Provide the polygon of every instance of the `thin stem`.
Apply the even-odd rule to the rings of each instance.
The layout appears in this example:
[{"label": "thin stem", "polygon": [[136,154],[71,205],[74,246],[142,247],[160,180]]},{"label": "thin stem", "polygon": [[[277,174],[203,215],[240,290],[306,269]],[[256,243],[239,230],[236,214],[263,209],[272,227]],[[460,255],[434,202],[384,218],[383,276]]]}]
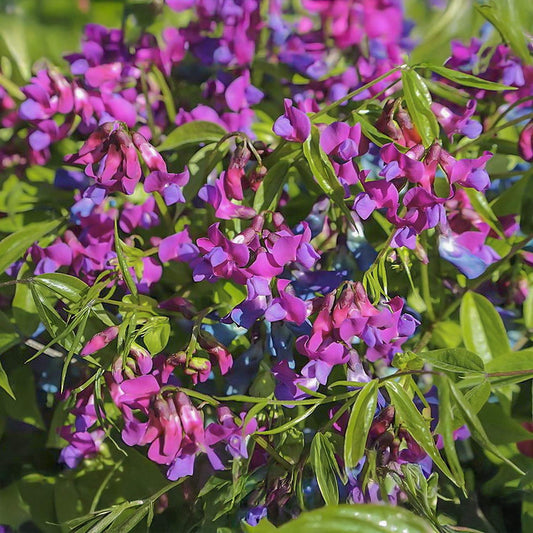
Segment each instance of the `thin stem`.
[{"label": "thin stem", "polygon": [[260,436],[256,434],[252,434],[251,438],[265,450],[274,459],[287,471],[291,471],[294,466],[294,463],[292,463],[283,458],[266,440]]},{"label": "thin stem", "polygon": [[323,115],[328,113],[329,111],[350,100],[354,97],[363,92],[395,73],[408,67],[405,65],[401,65],[394,68],[359,88],[349,93],[342,98],[325,107],[310,117],[313,122]]},{"label": "thin stem", "polygon": [[144,96],[145,102],[146,115],[148,124],[152,137],[151,142],[157,145],[158,141],[158,137],[156,129],[155,124],[152,108],[150,103],[148,91],[148,86],[146,77],[147,75],[143,69],[141,72],[141,83],[142,91]]},{"label": "thin stem", "polygon": [[489,130],[481,135],[477,138],[458,147],[452,153],[453,156],[460,152],[469,147],[479,143],[481,141],[494,136],[498,132],[502,130],[523,122],[533,118],[533,112],[523,116],[516,119],[510,121],[498,127],[489,129]]},{"label": "thin stem", "polygon": [[496,119],[492,125],[492,127],[496,126],[510,111],[523,103],[533,100],[533,96],[526,96],[514,102],[505,109]]},{"label": "thin stem", "polygon": [[[425,261],[420,263],[421,274],[422,292],[422,296],[426,306],[426,310],[430,321],[432,324],[434,322],[436,317],[433,306],[431,298],[431,294],[429,276],[429,265]],[[425,234],[421,235],[422,245],[427,250],[427,240]]]}]

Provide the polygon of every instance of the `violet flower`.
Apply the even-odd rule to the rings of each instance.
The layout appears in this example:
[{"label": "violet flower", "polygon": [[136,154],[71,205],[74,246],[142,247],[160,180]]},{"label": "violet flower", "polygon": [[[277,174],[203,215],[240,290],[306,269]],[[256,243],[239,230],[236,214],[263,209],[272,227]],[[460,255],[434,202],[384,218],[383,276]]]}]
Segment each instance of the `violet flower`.
[{"label": "violet flower", "polygon": [[309,137],[311,130],[311,123],[309,117],[302,111],[293,106],[290,99],[284,99],[284,105],[285,113],[276,120],[273,127],[274,133],[286,140],[302,143]]}]

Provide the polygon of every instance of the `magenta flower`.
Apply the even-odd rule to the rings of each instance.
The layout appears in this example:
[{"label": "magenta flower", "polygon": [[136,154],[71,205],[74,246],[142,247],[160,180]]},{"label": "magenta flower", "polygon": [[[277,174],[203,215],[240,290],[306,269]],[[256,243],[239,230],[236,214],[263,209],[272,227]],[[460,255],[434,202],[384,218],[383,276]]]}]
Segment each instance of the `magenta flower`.
[{"label": "magenta flower", "polygon": [[85,165],[85,173],[94,179],[108,190],[120,190],[128,194],[132,194],[142,175],[141,167],[137,151],[130,135],[118,123],[108,122],[91,134],[78,153],[67,157],[66,161],[72,164],[80,164]]},{"label": "magenta flower", "polygon": [[475,100],[469,100],[463,113],[457,114],[447,107],[436,102],[432,104],[431,108],[439,121],[450,140],[452,140],[454,134],[461,134],[472,139],[476,138],[482,133],[483,129],[481,123],[471,118],[475,113],[477,104]]},{"label": "magenta flower", "polygon": [[144,184],[144,190],[149,193],[156,191],[161,193],[167,206],[177,203],[185,203],[185,199],[181,188],[188,183],[190,175],[187,167],[184,172],[178,174],[174,174],[157,170],[150,173],[146,178]]},{"label": "magenta flower", "polygon": [[67,446],[61,450],[59,461],[65,464],[70,468],[75,468],[84,459],[93,457],[98,454],[106,433],[101,429],[92,429],[98,420],[95,409],[94,396],[90,387],[78,393],[75,405],[71,412],[75,417],[75,421],[73,425],[66,425],[58,429],[59,435],[68,442]]},{"label": "magenta flower", "polygon": [[159,259],[163,262],[174,260],[190,263],[199,256],[199,248],[192,243],[187,227],[184,230],[161,240],[159,244]]},{"label": "magenta flower", "polygon": [[519,137],[519,142],[518,144],[520,156],[526,161],[533,161],[533,121],[530,121],[522,130]]},{"label": "magenta flower", "polygon": [[204,185],[198,194],[199,197],[214,208],[216,217],[221,219],[228,220],[235,218],[251,218],[256,215],[255,210],[250,207],[239,205],[230,201],[227,196],[225,188],[226,178],[226,173],[222,172],[220,176],[214,183],[214,185],[208,184]]},{"label": "magenta flower", "polygon": [[309,117],[302,111],[293,106],[291,100],[285,98],[284,103],[285,113],[276,120],[273,127],[273,130],[275,134],[289,141],[293,141],[302,143],[309,137],[311,130],[311,123]]},{"label": "magenta flower", "polygon": [[30,252],[33,260],[36,265],[33,273],[36,275],[55,272],[62,266],[70,266],[72,262],[72,251],[68,245],[57,239],[55,243],[45,248],[42,248],[36,245],[31,247]]},{"label": "magenta flower", "polygon": [[112,342],[117,336],[119,332],[119,328],[116,326],[112,326],[108,328],[92,337],[85,345],[81,351],[79,356],[85,357],[83,356],[91,355],[96,352],[100,350]]},{"label": "magenta flower", "polygon": [[265,312],[265,319],[271,322],[280,320],[284,320],[290,322],[300,325],[305,321],[308,313],[308,306],[304,301],[294,295],[290,290],[290,280],[277,280],[278,297],[273,298]]}]

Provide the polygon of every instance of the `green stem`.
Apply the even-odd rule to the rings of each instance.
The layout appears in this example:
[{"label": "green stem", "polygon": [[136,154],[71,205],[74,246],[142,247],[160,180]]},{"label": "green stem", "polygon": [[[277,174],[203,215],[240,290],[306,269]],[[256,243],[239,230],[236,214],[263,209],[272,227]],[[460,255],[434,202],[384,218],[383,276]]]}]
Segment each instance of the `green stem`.
[{"label": "green stem", "polygon": [[523,116],[516,119],[510,121],[502,125],[495,128],[494,127],[490,129],[486,132],[479,136],[479,137],[456,148],[451,154],[455,155],[467,148],[477,144],[481,141],[489,138],[495,136],[496,133],[502,130],[518,124],[533,118],[533,112]]},{"label": "green stem", "polygon": [[155,191],[152,193],[158,208],[162,216],[168,231],[170,232],[170,234],[174,233],[174,224],[172,219],[169,213],[168,208],[162,196],[159,191]]},{"label": "green stem", "polygon": [[148,87],[146,76],[147,76],[146,72],[143,69],[141,72],[141,83],[142,91],[144,96],[145,102],[146,113],[148,125],[151,132],[152,138],[151,140],[152,144],[158,144],[158,136],[155,124],[152,108],[149,100]]},{"label": "green stem", "polygon": [[391,75],[396,72],[407,68],[407,65],[401,65],[394,68],[359,88],[349,93],[342,98],[325,107],[310,117],[313,122],[323,115],[328,113],[329,111],[350,100],[354,97],[370,88]]},{"label": "green stem", "polygon": [[435,320],[436,316],[433,307],[431,296],[429,277],[429,267],[427,263],[421,262],[420,268],[421,270],[422,294],[423,299],[426,305],[426,309],[428,317],[432,324]]},{"label": "green stem", "polygon": [[152,70],[160,89],[163,96],[163,102],[164,102],[170,124],[174,124],[176,116],[176,110],[173,99],[171,91],[164,75],[155,65]]},{"label": "green stem", "polygon": [[514,102],[505,109],[496,119],[492,125],[492,127],[496,126],[511,110],[522,104],[531,100],[533,100],[533,96],[526,96]]}]

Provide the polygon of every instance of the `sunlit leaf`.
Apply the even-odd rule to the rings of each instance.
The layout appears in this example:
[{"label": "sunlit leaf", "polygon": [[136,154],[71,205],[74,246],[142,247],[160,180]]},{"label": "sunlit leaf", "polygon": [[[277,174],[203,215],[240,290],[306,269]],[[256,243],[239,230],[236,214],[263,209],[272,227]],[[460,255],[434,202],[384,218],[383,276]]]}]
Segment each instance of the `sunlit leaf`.
[{"label": "sunlit leaf", "polygon": [[467,292],[462,298],[460,310],[460,321],[463,334],[464,343],[467,349],[476,353],[482,358],[484,362],[488,362],[493,358],[511,351],[503,322],[497,311],[487,298],[479,294],[472,292]]},{"label": "sunlit leaf", "polygon": [[375,414],[378,391],[378,384],[377,380],[373,380],[359,391],[355,402],[352,408],[345,435],[344,448],[344,456],[345,468],[348,471],[355,467],[363,456],[370,427]]}]

